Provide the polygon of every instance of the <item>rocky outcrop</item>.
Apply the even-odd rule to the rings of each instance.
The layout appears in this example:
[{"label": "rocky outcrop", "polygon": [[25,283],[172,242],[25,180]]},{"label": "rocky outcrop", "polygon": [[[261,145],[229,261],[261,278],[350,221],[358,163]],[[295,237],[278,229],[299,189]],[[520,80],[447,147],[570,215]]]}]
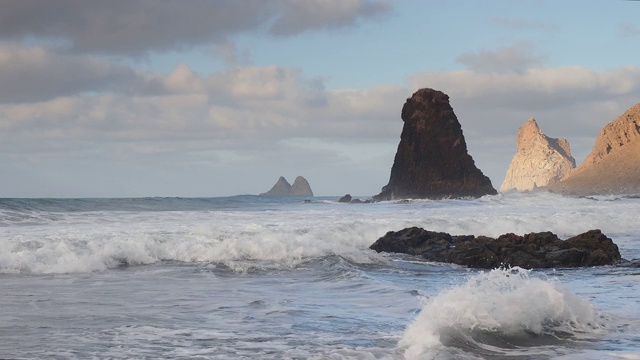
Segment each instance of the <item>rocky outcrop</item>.
[{"label": "rocky outcrop", "polygon": [[452,263],[471,267],[488,269],[504,266],[516,266],[527,268],[579,267],[616,264],[621,258],[617,245],[599,230],[592,230],[565,240],[561,240],[551,232],[532,233],[521,236],[510,233],[494,238],[483,236],[476,237],[472,235],[455,236],[445,233],[428,231],[421,228],[413,227],[396,232],[391,231],[376,241],[370,248],[378,252],[388,252],[403,253],[420,256],[429,261]]},{"label": "rocky outcrop", "polygon": [[261,193],[260,196],[288,196],[290,192],[291,188],[291,186],[286,179],[282,176],[280,176],[278,180],[274,186],[268,191],[264,193]]},{"label": "rocky outcrop", "polygon": [[558,183],[550,184],[547,188],[552,191],[556,191],[569,194],[580,195],[607,194],[640,194],[640,102],[628,110],[622,115],[602,129],[591,152],[587,157],[582,165],[572,171]]},{"label": "rocky outcrop", "polygon": [[345,203],[358,204],[369,203],[372,201],[370,200],[364,200],[357,198],[353,198],[350,194],[346,194],[337,201],[340,203]]},{"label": "rocky outcrop", "polygon": [[399,144],[391,171],[389,183],[383,187],[381,193],[374,197],[374,201],[413,198],[429,198],[433,199],[463,197],[479,197],[484,195],[497,193],[490,181],[476,166],[472,158],[468,153],[461,126],[450,104],[448,95],[434,89],[420,89],[404,104],[401,115],[404,124]]},{"label": "rocky outcrop", "polygon": [[289,184],[287,180],[282,176],[280,177],[274,186],[267,192],[259,194],[262,196],[313,196],[313,193],[307,180],[303,176],[298,176],[295,180],[293,186]]},{"label": "rocky outcrop", "polygon": [[308,182],[304,177],[301,176],[297,176],[293,184],[290,189],[289,195],[292,196],[313,196],[313,193],[310,186]]},{"label": "rocky outcrop", "polygon": [[568,140],[561,138],[556,139],[545,136],[533,117],[521,126],[517,135],[517,151],[511,163],[499,191],[503,192],[511,190],[522,191],[528,191],[559,181],[569,173],[576,165],[574,159],[571,155]]}]

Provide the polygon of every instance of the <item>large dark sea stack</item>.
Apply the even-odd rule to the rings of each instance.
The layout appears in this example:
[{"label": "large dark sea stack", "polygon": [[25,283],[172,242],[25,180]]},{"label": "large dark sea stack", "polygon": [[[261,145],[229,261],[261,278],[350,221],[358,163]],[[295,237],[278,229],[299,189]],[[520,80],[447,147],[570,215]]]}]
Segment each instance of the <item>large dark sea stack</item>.
[{"label": "large dark sea stack", "polygon": [[476,237],[472,235],[455,236],[445,233],[428,231],[422,228],[412,227],[395,232],[391,231],[376,241],[370,248],[378,252],[394,252],[420,256],[429,261],[452,263],[477,268],[489,269],[504,266],[517,266],[525,268],[579,267],[615,264],[622,259],[616,244],[599,230],[591,230],[563,241],[551,232],[532,233],[521,236],[510,233],[494,238],[483,236]]},{"label": "large dark sea stack", "polygon": [[490,181],[476,166],[472,158],[468,153],[461,126],[450,104],[448,95],[436,90],[425,88],[417,91],[403,106],[401,117],[404,122],[401,138],[391,171],[389,183],[383,188],[381,193],[373,198],[377,201],[384,200],[412,198],[429,198],[434,199],[464,197],[478,197],[489,194],[497,194]]}]

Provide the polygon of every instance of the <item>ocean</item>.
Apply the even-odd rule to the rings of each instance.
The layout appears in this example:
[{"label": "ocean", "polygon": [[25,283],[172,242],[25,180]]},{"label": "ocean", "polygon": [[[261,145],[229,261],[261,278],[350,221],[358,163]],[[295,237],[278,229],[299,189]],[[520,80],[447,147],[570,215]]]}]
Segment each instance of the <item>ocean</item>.
[{"label": "ocean", "polygon": [[516,268],[482,270],[431,262],[400,254],[379,254],[367,248],[386,232],[413,226],[455,234],[491,235],[551,231],[564,238],[598,228],[615,241],[624,259],[640,259],[640,198],[611,196],[575,198],[545,193],[530,194],[506,194],[466,200],[421,200],[359,204],[338,204],[338,197],[284,198],[245,196],[210,198],[57,199],[0,199],[0,359],[640,359],[640,268],[613,266],[573,269],[528,270]]}]

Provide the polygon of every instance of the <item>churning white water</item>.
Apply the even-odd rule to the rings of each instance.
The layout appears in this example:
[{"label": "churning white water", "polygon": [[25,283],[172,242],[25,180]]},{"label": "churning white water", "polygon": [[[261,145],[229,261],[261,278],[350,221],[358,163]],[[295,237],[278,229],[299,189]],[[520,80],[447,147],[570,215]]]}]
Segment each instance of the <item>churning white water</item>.
[{"label": "churning white water", "polygon": [[148,358],[193,359],[455,359],[459,358],[526,359],[574,358],[640,359],[640,269],[627,266],[531,271],[517,268],[480,271],[446,264],[430,263],[402,254],[377,254],[367,248],[388,231],[413,226],[452,233],[496,236],[508,232],[552,231],[565,238],[597,227],[615,241],[625,259],[640,259],[640,199],[628,197],[571,198],[550,194],[507,194],[471,200],[388,202],[369,204],[339,204],[335,198],[293,199],[246,196],[200,199],[153,198],[143,199],[0,199],[0,358],[41,359],[45,358],[110,359]]}]

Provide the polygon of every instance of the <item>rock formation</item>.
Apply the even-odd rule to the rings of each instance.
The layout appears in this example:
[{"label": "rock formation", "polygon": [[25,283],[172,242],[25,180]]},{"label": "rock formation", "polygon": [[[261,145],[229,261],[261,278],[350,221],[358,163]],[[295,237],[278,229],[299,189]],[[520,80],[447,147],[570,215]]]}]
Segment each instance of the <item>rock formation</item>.
[{"label": "rock formation", "polygon": [[261,193],[260,196],[313,196],[313,193],[307,180],[303,176],[298,176],[295,180],[293,186],[289,184],[287,180],[281,175],[276,183],[269,191],[265,193]]},{"label": "rock formation", "polygon": [[594,147],[582,165],[572,171],[559,182],[548,186],[548,190],[578,195],[607,194],[640,194],[640,102],[628,110],[614,121],[604,126],[596,140]]},{"label": "rock formation", "polygon": [[292,196],[313,196],[313,193],[310,186],[308,182],[304,177],[301,176],[297,176],[293,184],[290,189],[289,195]]},{"label": "rock formation", "polygon": [[395,232],[391,231],[376,241],[370,248],[378,252],[390,252],[403,253],[420,256],[429,261],[444,262],[472,267],[489,269],[504,266],[516,266],[527,268],[577,267],[615,264],[622,259],[616,244],[599,230],[592,230],[565,240],[561,240],[551,232],[532,233],[521,236],[510,233],[502,235],[495,239],[490,237],[469,235],[455,236],[445,233],[428,231],[421,228],[414,227]]},{"label": "rock formation", "polygon": [[401,115],[404,124],[400,141],[391,171],[389,183],[382,188],[382,192],[373,198],[375,201],[408,198],[429,198],[436,199],[454,197],[478,197],[488,194],[497,194],[496,190],[492,187],[491,182],[476,166],[472,158],[468,153],[461,126],[450,104],[448,95],[434,89],[420,89],[404,104]]},{"label": "rock formation", "polygon": [[571,155],[568,140],[561,138],[556,139],[545,136],[533,117],[521,126],[517,135],[517,152],[513,158],[500,190],[502,192],[511,190],[528,191],[559,181],[576,166],[574,159]]},{"label": "rock formation", "polygon": [[372,201],[370,200],[364,200],[357,198],[351,198],[353,197],[349,194],[347,194],[343,196],[337,201],[340,203],[345,203],[358,204],[369,203]]},{"label": "rock formation", "polygon": [[291,186],[286,179],[282,176],[280,176],[278,180],[274,186],[268,191],[265,193],[261,193],[260,196],[288,196],[290,192],[291,188]]}]

